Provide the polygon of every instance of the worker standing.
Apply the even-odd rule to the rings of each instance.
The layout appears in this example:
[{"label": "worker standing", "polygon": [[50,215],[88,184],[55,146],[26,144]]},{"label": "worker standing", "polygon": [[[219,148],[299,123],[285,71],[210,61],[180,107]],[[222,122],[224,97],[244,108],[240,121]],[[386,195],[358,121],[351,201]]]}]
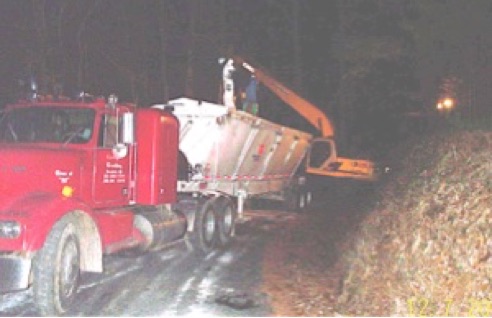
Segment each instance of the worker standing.
[{"label": "worker standing", "polygon": [[251,75],[250,81],[246,88],[245,93],[245,98],[243,102],[243,111],[245,111],[254,115],[257,115],[259,110],[259,106],[257,102],[257,90],[258,82],[255,76],[256,75]]}]

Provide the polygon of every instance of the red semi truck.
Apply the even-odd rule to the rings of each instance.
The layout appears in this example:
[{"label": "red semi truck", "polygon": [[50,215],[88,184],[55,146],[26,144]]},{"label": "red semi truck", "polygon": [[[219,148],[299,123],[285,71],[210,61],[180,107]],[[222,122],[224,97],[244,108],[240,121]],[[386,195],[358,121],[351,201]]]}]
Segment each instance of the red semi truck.
[{"label": "red semi truck", "polygon": [[236,212],[232,200],[217,193],[210,195],[195,193],[177,195],[178,163],[178,140],[179,124],[175,116],[165,110],[137,107],[119,103],[112,95],[108,100],[100,99],[70,101],[41,98],[23,101],[7,106],[0,121],[0,292],[8,292],[32,287],[35,303],[42,315],[57,315],[67,311],[77,291],[81,271],[103,272],[103,255],[125,250],[140,251],[157,250],[172,243],[185,240],[197,249],[206,252],[218,246],[227,244],[233,234]]}]

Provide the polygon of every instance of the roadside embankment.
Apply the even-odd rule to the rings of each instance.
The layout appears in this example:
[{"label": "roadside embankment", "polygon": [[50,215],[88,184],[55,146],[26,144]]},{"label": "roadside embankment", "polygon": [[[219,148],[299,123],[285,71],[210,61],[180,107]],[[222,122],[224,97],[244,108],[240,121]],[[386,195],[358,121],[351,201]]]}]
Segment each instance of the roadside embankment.
[{"label": "roadside embankment", "polygon": [[351,201],[341,200],[335,209],[326,207],[327,213],[315,213],[304,216],[303,220],[284,230],[267,250],[265,266],[265,291],[271,295],[274,311],[278,315],[315,316],[351,315],[363,316],[420,315],[433,316],[448,315],[453,316],[492,315],[492,132],[457,132],[449,135],[436,135],[412,144],[402,145],[391,154],[392,175],[377,195],[379,199],[369,214],[352,210],[364,207],[363,200],[353,196]]}]

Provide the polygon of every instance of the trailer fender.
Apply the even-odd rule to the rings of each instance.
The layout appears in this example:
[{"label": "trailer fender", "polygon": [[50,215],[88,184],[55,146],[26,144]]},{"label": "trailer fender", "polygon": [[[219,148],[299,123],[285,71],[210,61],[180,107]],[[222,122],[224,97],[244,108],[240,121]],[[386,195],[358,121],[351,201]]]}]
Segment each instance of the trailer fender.
[{"label": "trailer fender", "polygon": [[77,219],[76,230],[80,239],[81,255],[81,269],[85,271],[102,272],[102,245],[99,230],[92,216],[92,210],[86,205],[76,199],[60,197],[47,193],[39,193],[27,196],[17,201],[11,206],[10,210],[23,217],[19,218],[23,224],[25,232],[23,244],[23,249],[27,251],[37,251],[42,247],[48,235],[56,222],[64,216],[68,214],[73,214]]}]

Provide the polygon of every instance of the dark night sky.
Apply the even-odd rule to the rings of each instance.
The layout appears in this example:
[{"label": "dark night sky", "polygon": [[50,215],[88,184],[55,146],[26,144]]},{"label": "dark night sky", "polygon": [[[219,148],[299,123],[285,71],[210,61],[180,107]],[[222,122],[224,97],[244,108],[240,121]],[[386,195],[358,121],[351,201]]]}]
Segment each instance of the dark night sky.
[{"label": "dark night sky", "polygon": [[[132,80],[160,81],[160,57],[161,51],[159,29],[159,1],[108,0],[96,1],[92,0],[77,1],[51,0],[28,1],[7,0],[0,3],[2,45],[1,50],[0,70],[2,74],[2,101],[11,96],[15,81],[31,74],[40,77],[39,63],[45,49],[50,71],[62,79],[66,90],[76,90],[77,69],[81,53],[86,55],[85,66],[87,73],[84,88],[97,94],[106,94],[114,90],[128,99],[134,98],[128,88]],[[216,60],[229,50],[248,57],[268,67],[276,67],[279,77],[289,78],[292,46],[290,37],[291,21],[286,8],[281,1],[245,0],[227,1],[210,1],[213,5],[205,5],[202,1],[196,18],[197,37],[192,40],[189,34],[192,1],[162,1],[167,12],[166,41],[167,70],[170,84],[170,98],[184,94],[184,77],[190,41],[194,41],[193,55],[194,89],[197,98],[216,99],[221,72]],[[301,7],[309,15],[300,17],[303,63],[307,69],[326,64],[329,34],[334,24],[334,1],[310,1],[308,6]],[[146,103],[159,98],[157,83],[155,87],[144,87],[140,95]],[[307,79],[313,81],[325,77],[311,72]],[[226,11],[221,18],[217,7],[223,3]],[[323,15],[312,16],[317,10],[322,9]],[[46,43],[41,43],[39,33],[43,33]],[[83,53],[79,47],[79,38],[83,43]],[[224,33],[224,39],[219,39],[218,33]],[[221,19],[225,20],[224,27],[220,27]]]},{"label": "dark night sky", "polygon": [[[1,0],[0,5],[0,70],[1,74],[0,99],[1,105],[16,98],[19,92],[16,82],[33,75],[48,88],[55,82],[63,83],[65,95],[70,95],[81,89],[97,95],[117,94],[126,100],[146,105],[191,92],[194,98],[217,101],[221,72],[217,58],[235,52],[264,67],[277,78],[326,111],[345,134],[363,133],[376,135],[374,127],[388,127],[389,119],[381,126],[384,117],[409,111],[429,111],[438,97],[451,93],[470,114],[488,112],[490,108],[492,77],[492,0],[430,0],[426,1],[370,0],[153,0]],[[277,119],[287,124],[303,126],[303,122],[287,108],[280,105],[264,88],[260,88],[259,96],[264,116]],[[454,82],[450,90],[443,82]],[[187,87],[185,83],[187,76],[191,84]]]}]

